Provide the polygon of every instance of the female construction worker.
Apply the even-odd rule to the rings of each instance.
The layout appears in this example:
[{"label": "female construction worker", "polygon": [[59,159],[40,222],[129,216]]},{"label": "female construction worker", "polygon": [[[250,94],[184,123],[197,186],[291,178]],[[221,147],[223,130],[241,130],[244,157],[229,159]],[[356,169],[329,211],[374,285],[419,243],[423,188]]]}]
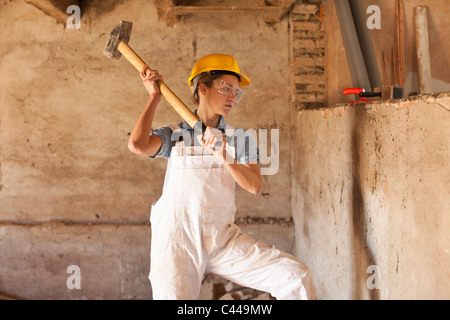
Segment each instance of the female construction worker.
[{"label": "female construction worker", "polygon": [[[241,72],[235,59],[231,55],[213,54],[200,59],[195,65],[189,80],[194,99],[198,106],[195,112],[207,129],[202,133],[191,128],[186,122],[162,127],[156,130],[151,129],[153,117],[160,99],[160,92],[155,82],[163,78],[156,70],[147,71],[145,66],[140,74],[149,95],[148,103],[130,134],[129,149],[136,154],[151,157],[165,157],[168,161],[162,195],[158,201],[152,205],[151,220],[152,229],[150,278],[154,299],[197,299],[205,272],[215,274],[240,285],[267,292],[278,299],[315,299],[315,288],[308,268],[292,256],[246,235],[234,224],[236,183],[244,189],[254,194],[260,192],[262,184],[257,153],[245,152],[254,141],[247,139],[240,147],[231,147],[229,134],[220,133],[231,128],[224,119],[244,95],[240,87],[250,84],[250,80]],[[192,152],[193,148],[200,149],[207,152]]]}]

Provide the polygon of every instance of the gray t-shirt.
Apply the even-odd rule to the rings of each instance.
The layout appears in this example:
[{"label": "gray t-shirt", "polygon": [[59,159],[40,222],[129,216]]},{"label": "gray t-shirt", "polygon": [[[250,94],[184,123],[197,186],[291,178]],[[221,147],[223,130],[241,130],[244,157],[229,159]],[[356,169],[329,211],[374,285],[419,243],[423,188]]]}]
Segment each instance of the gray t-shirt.
[{"label": "gray t-shirt", "polygon": [[[231,146],[235,148],[235,158],[240,164],[252,163],[259,164],[259,152],[253,132],[250,130],[245,131],[241,129],[232,128],[226,124],[223,116],[221,116],[217,128],[226,134],[227,143]],[[185,121],[178,123],[175,127],[181,128],[181,131],[173,130],[174,126],[167,125],[151,131],[151,135],[158,135],[162,141],[162,146],[157,154],[150,158],[169,158],[172,148],[177,141],[184,140],[185,144],[190,143],[186,141],[189,140],[191,145],[199,145],[196,137],[195,136],[201,132],[201,128],[196,125],[195,128],[191,128]]]}]

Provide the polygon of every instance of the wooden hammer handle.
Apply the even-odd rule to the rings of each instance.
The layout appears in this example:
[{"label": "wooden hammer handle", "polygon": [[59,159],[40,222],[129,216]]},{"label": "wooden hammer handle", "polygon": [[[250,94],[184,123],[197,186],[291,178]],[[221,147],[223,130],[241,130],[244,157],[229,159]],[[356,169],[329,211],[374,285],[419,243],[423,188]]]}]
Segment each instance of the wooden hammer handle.
[{"label": "wooden hammer handle", "polygon": [[[195,123],[200,120],[169,88],[163,81],[159,80],[158,79],[157,84],[162,95],[166,100],[185,121],[193,128],[194,128]],[[125,42],[121,41],[118,46],[118,50],[123,54],[140,73],[142,69],[146,64]]]}]

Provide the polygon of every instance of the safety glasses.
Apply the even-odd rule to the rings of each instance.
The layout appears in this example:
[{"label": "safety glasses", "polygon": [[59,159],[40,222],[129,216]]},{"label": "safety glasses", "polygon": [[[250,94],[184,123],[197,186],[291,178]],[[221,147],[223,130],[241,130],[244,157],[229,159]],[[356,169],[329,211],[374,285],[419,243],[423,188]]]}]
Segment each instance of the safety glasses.
[{"label": "safety glasses", "polygon": [[227,97],[228,98],[233,98],[233,96],[235,100],[234,103],[237,103],[236,104],[240,102],[243,96],[243,92],[238,86],[234,86],[230,84],[223,80],[220,80],[220,83],[214,88],[218,91],[217,92]]}]

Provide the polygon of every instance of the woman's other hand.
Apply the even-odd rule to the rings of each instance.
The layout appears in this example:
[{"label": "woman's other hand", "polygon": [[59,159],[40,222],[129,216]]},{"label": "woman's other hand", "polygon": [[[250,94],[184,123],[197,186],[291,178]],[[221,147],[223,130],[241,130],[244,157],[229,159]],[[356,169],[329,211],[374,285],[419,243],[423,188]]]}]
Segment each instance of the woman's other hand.
[{"label": "woman's other hand", "polygon": [[146,64],[142,69],[140,73],[141,78],[146,89],[151,97],[156,98],[159,100],[161,95],[157,82],[159,80],[163,80],[162,76],[161,76],[157,70],[151,70]]}]

